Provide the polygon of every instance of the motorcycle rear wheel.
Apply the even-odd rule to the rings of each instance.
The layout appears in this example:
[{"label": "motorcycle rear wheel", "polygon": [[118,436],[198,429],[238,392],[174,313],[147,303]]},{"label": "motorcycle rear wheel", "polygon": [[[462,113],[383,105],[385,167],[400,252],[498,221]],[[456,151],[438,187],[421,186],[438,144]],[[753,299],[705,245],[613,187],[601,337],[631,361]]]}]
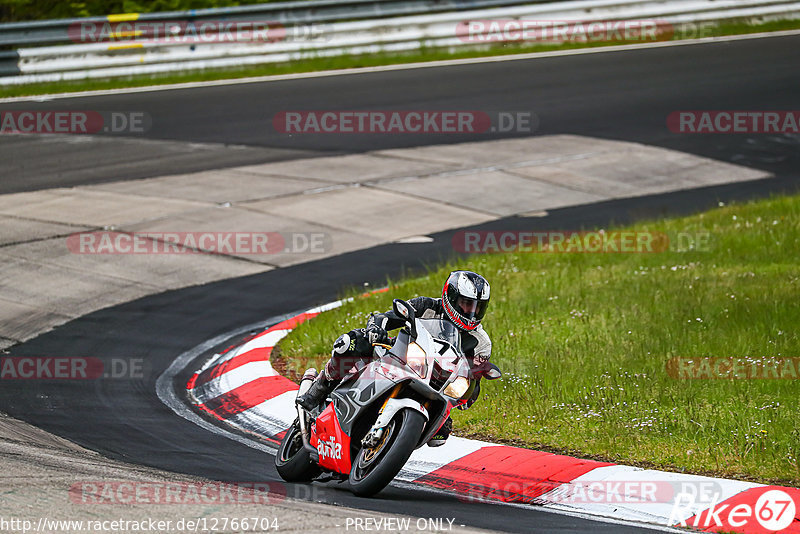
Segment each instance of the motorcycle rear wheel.
[{"label": "motorcycle rear wheel", "polygon": [[286,432],[281,442],[275,457],[275,466],[281,478],[288,482],[309,482],[321,473],[320,467],[311,460],[309,452],[303,447],[303,443],[299,425],[299,420],[296,418],[292,425]]},{"label": "motorcycle rear wheel", "polygon": [[425,418],[420,412],[410,409],[403,409],[394,417],[385,430],[381,442],[373,449],[362,448],[354,459],[349,478],[350,487],[354,494],[361,496],[372,496],[380,491],[389,484],[400,471],[405,464],[418,443],[425,425]]}]

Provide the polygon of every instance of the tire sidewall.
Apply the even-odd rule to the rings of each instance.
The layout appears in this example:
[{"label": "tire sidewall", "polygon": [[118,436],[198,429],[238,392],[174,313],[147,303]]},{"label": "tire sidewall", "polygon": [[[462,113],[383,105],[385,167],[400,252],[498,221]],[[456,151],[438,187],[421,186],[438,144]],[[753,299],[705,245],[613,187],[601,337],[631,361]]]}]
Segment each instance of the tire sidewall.
[{"label": "tire sidewall", "polygon": [[297,420],[291,426],[286,432],[281,442],[275,457],[275,465],[279,475],[287,482],[306,482],[310,481],[320,473],[319,467],[311,460],[309,452],[305,448],[301,448],[292,456],[286,460],[282,460],[282,456],[295,434],[300,432],[299,426]]},{"label": "tire sidewall", "polygon": [[354,460],[349,481],[351,489],[358,496],[370,496],[376,494],[392,481],[405,464],[419,441],[426,421],[421,413],[412,409],[406,408],[397,413],[394,418],[399,418],[399,426],[397,432],[387,450],[372,471],[359,481],[353,481],[353,471],[357,464],[358,454]]}]

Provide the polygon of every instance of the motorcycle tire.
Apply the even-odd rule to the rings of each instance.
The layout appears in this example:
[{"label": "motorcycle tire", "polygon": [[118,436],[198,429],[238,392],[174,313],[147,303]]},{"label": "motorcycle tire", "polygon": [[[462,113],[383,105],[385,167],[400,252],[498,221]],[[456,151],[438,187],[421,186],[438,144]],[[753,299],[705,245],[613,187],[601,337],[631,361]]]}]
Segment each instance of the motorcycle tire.
[{"label": "motorcycle tire", "polygon": [[309,452],[304,448],[298,418],[286,432],[281,442],[275,457],[275,466],[281,478],[288,482],[309,482],[321,473],[319,466],[312,461]]},{"label": "motorcycle tire", "polygon": [[410,409],[404,409],[397,413],[386,428],[381,442],[373,449],[362,448],[356,456],[353,462],[349,478],[350,487],[353,493],[360,496],[371,496],[379,492],[389,484],[400,471],[416,447],[421,437],[426,421],[424,417],[420,412]]}]

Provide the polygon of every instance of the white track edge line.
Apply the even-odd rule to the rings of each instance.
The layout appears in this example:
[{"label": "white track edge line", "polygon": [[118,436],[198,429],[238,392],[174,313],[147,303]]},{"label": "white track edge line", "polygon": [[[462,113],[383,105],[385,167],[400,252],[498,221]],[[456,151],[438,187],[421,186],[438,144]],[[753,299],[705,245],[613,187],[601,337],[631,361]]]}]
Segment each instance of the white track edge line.
[{"label": "white track edge line", "polygon": [[[178,398],[172,386],[175,378],[192,360],[204,352],[228,339],[253,329],[280,322],[283,317],[291,318],[293,313],[250,324],[219,335],[202,343],[178,356],[156,381],[156,392],[160,400],[176,414],[205,430],[260,451],[273,455],[277,452],[276,448],[230,431],[203,419]],[[687,531],[661,525],[616,519],[610,517],[555,509],[543,506],[495,501],[486,501],[486,504],[511,506],[604,523],[629,526],[664,532],[686,533]],[[437,489],[419,483],[394,481],[389,484],[398,488],[435,493],[451,497],[458,495],[455,493]]]},{"label": "white track edge line", "polygon": [[[159,377],[156,381],[155,389],[159,399],[177,415],[195,424],[204,429],[255,449],[274,454],[275,448],[226,430],[202,418],[177,396],[173,386],[175,377],[195,358],[204,352],[230,338],[251,330],[269,327],[303,312],[292,312],[260,321],[223,333],[192,348],[176,357],[170,365]],[[211,358],[219,356],[215,354]]]},{"label": "white track edge line", "polygon": [[266,445],[225,430],[201,417],[187,406],[177,395],[174,389],[174,379],[194,358],[229,338],[243,333],[254,328],[265,326],[268,322],[260,321],[217,336],[179,355],[172,363],[159,377],[156,382],[156,392],[160,400],[176,414],[206,430],[258,450],[274,454],[273,450]]},{"label": "white track edge line", "polygon": [[[277,452],[276,448],[227,430],[202,418],[176,396],[173,386],[174,378],[195,358],[212,347],[232,337],[253,329],[277,323],[304,312],[270,318],[265,321],[260,321],[219,335],[179,355],[173,362],[159,377],[156,382],[156,391],[160,400],[176,414],[208,431],[257,450],[273,455]],[[486,504],[503,505],[573,517],[587,520],[666,532],[685,533],[685,530],[660,525],[615,519],[606,516],[553,509],[546,506],[537,506],[526,504],[495,501],[486,501]],[[420,483],[393,481],[390,486],[417,491],[425,491],[445,495],[449,497],[457,497],[457,493],[449,492],[430,487]]]},{"label": "white track edge line", "polygon": [[[478,501],[483,504],[492,504],[509,506],[566,516],[592,521],[629,526],[645,529],[676,533],[687,534],[687,530],[675,527],[613,518],[606,516],[574,511],[570,511],[552,508],[548,506],[498,501],[488,499]],[[391,485],[399,488],[419,491],[420,490],[452,497],[459,494],[439,489],[419,483],[409,482],[392,482]]]}]

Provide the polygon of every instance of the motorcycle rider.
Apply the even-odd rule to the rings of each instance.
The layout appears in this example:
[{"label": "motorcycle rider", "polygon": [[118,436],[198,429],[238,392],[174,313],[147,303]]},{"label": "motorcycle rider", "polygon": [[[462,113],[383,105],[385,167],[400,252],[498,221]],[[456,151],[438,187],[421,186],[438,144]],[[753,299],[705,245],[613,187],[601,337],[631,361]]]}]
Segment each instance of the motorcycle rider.
[{"label": "motorcycle rider", "polygon": [[[488,281],[482,276],[474,272],[458,270],[451,272],[444,284],[441,299],[422,296],[411,299],[409,303],[414,309],[416,317],[422,319],[447,319],[460,329],[461,350],[472,362],[472,371],[485,370],[491,355],[491,341],[481,324],[489,303],[490,289]],[[367,327],[353,330],[341,335],[334,343],[331,358],[316,378],[307,393],[297,398],[296,402],[306,410],[310,410],[322,403],[335,386],[358,361],[369,362],[373,358],[373,343],[388,344],[392,341],[387,332],[405,326],[405,320],[390,310],[384,313],[373,314],[368,321]],[[452,421],[449,417],[428,444],[435,447],[444,444],[452,429]],[[463,409],[468,408],[476,401],[480,391],[480,378],[473,394]]]}]

